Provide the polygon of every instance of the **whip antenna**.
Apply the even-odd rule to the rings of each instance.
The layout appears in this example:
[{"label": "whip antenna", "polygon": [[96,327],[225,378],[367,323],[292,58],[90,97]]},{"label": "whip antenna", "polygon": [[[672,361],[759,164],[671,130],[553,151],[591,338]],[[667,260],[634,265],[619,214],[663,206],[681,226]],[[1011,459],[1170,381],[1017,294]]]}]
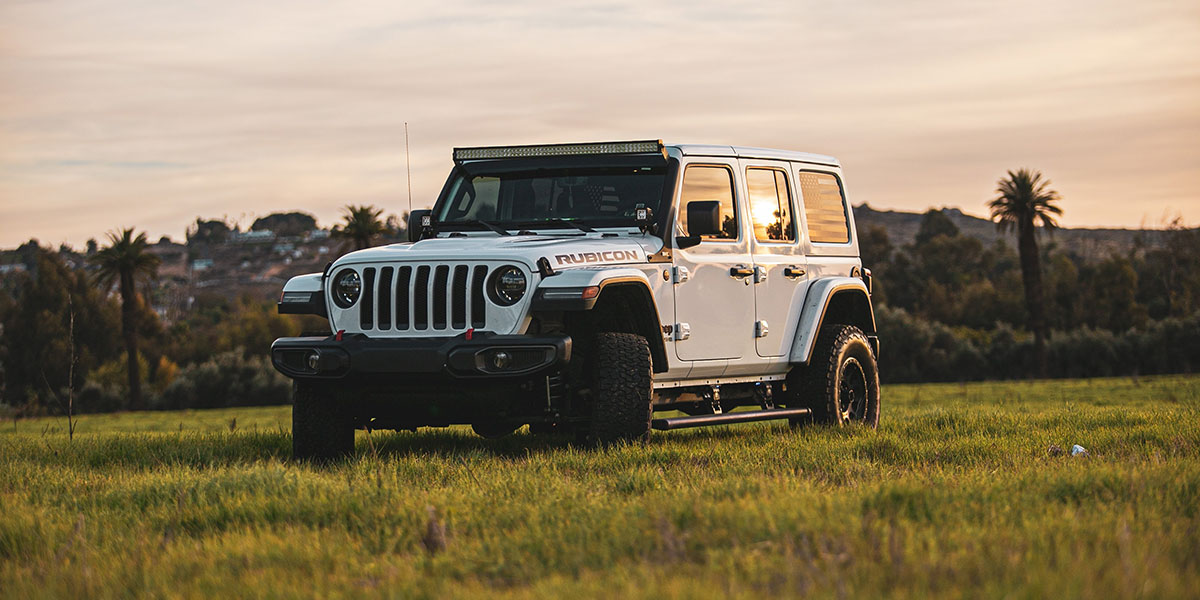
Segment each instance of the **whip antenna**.
[{"label": "whip antenna", "polygon": [[405,135],[406,167],[407,174],[408,202],[409,213],[411,216],[412,208],[411,179],[411,163],[409,153],[409,142],[408,123],[404,121]]}]

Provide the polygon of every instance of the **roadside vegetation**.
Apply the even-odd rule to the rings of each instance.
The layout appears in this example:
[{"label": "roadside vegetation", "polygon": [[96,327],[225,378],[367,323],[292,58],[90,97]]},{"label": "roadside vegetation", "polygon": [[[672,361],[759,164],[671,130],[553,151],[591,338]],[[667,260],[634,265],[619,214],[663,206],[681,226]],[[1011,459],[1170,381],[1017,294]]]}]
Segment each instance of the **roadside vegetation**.
[{"label": "roadside vegetation", "polygon": [[[963,233],[942,210],[928,210],[912,242],[894,246],[886,228],[868,225],[858,235],[864,265],[874,271],[873,301],[882,346],[880,379],[885,383],[1195,373],[1200,367],[1200,231],[1177,220],[1123,252],[1097,256],[1059,247],[1054,238],[1060,198],[1040,172],[1020,169],[1000,179],[988,208],[999,231],[1015,234],[1016,252],[1002,236],[990,244]],[[266,351],[275,338],[329,330],[324,319],[275,314],[276,285],[269,285],[271,297],[231,293],[225,280],[161,286],[156,273],[160,265],[142,232],[124,229],[111,233],[104,246],[90,241],[85,254],[41,247],[34,240],[5,255],[6,267],[21,267],[0,272],[0,417],[54,415],[140,409],[211,408],[288,403],[290,383],[270,366]],[[343,253],[402,238],[403,220],[372,205],[346,205],[339,222],[328,231]],[[239,234],[236,223],[199,219],[187,230],[187,254],[200,256]],[[312,233],[317,221],[305,213],[279,213],[256,220],[250,231],[296,236]]]},{"label": "roadside vegetation", "polygon": [[[450,596],[567,597],[574,595],[661,597],[799,595],[821,597],[1195,597],[1200,579],[1200,377],[1169,377],[887,386],[879,431],[759,424],[655,434],[649,445],[593,450],[570,447],[565,440],[520,434],[496,441],[481,440],[465,429],[359,433],[356,458],[324,468],[289,461],[288,407],[84,415],[71,442],[63,418],[13,419],[0,426],[0,590],[8,597]],[[1089,458],[1070,456],[1074,443],[1087,447]]]}]

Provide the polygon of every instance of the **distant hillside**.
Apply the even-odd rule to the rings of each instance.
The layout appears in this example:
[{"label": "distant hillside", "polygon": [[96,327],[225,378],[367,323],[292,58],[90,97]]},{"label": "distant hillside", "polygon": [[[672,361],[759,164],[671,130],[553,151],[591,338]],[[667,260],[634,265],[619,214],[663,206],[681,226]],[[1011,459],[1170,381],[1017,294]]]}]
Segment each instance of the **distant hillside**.
[{"label": "distant hillside", "polygon": [[[1118,229],[1075,229],[1063,228],[1055,231],[1049,241],[1062,249],[1088,259],[1103,258],[1114,253],[1125,254],[1134,249],[1136,236],[1141,235],[1147,243],[1155,243],[1164,232],[1160,230]],[[912,243],[919,229],[923,214],[895,211],[878,211],[864,204],[854,207],[856,226],[862,232],[873,226],[881,226],[887,229],[891,243],[896,246]],[[995,224],[986,219],[969,215],[956,208],[944,208],[940,210],[957,226],[962,234],[975,237],[990,245],[1002,237],[997,230]],[[1015,247],[1015,236],[1011,233],[1003,238],[1011,247]]]}]

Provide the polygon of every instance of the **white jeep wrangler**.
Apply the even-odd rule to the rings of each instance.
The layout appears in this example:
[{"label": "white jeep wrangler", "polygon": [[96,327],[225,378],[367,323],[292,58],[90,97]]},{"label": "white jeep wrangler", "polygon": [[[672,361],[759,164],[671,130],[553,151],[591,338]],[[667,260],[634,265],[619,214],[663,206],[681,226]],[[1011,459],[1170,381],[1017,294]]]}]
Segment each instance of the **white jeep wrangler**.
[{"label": "white jeep wrangler", "polygon": [[[272,346],[273,365],[294,380],[293,451],[299,458],[331,458],[353,451],[355,428],[397,429],[468,424],[485,437],[502,436],[528,424],[533,433],[561,431],[601,443],[648,439],[650,430],[778,419],[877,426],[880,404],[870,272],[861,267],[853,219],[836,158],[779,150],[644,141],[454,149],[454,167],[432,211],[414,211],[409,220],[409,242],[352,252],[331,263],[323,273],[295,277],[286,284],[279,302],[280,313],[327,316],[332,334],[278,339]],[[683,412],[686,416],[653,418],[656,411]]]}]

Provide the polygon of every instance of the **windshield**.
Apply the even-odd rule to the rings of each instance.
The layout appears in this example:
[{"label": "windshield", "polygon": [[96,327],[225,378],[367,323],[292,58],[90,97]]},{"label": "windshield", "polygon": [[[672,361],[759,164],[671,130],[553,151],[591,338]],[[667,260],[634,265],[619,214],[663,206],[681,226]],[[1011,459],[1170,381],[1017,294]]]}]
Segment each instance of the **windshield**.
[{"label": "windshield", "polygon": [[459,170],[448,187],[449,191],[435,209],[435,218],[442,226],[478,221],[501,225],[519,225],[533,227],[542,224],[561,226],[563,220],[591,226],[635,226],[635,209],[640,203],[657,212],[662,199],[666,166],[629,166],[623,167],[574,167],[531,171],[469,174]]}]

